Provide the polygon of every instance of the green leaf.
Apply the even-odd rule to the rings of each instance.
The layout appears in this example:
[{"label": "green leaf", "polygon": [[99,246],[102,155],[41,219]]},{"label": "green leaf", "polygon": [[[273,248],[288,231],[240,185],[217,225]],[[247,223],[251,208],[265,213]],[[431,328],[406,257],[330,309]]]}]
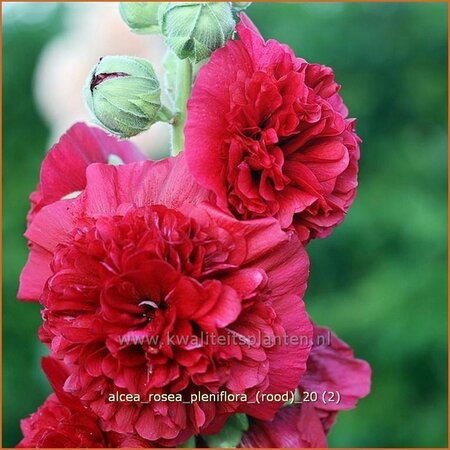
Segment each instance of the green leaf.
[{"label": "green leaf", "polygon": [[244,431],[247,431],[249,427],[249,423],[248,418],[246,414],[240,413],[233,415],[229,420],[236,424],[236,427],[239,428]]},{"label": "green leaf", "polygon": [[229,418],[220,432],[214,435],[203,436],[204,441],[205,440],[209,447],[220,448],[236,448],[240,442],[244,431],[248,430],[249,424],[247,416],[239,413],[234,415]]}]

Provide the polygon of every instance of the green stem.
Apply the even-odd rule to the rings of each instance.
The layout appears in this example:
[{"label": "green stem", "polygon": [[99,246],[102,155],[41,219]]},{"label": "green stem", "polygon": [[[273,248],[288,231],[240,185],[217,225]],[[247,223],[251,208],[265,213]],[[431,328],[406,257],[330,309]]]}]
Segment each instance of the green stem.
[{"label": "green stem", "polygon": [[174,122],[175,118],[175,114],[169,108],[164,105],[162,105],[158,113],[158,117],[159,121],[165,122],[171,124]]},{"label": "green stem", "polygon": [[174,156],[181,152],[184,148],[184,128],[186,120],[186,110],[187,102],[190,96],[193,78],[192,69],[192,65],[188,58],[183,60],[178,60],[176,70],[176,91],[175,106],[177,110],[177,114],[174,120],[172,131],[172,149],[171,154]]}]

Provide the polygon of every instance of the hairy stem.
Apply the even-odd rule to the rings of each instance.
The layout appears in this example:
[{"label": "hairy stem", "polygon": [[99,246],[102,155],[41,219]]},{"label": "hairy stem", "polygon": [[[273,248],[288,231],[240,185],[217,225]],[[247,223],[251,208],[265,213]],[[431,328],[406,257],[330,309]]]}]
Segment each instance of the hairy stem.
[{"label": "hairy stem", "polygon": [[173,125],[172,132],[172,149],[171,154],[174,156],[181,152],[184,148],[184,128],[186,120],[186,110],[187,102],[190,96],[193,78],[192,63],[187,59],[182,60],[178,60],[176,70],[176,90],[175,105],[177,112]]}]

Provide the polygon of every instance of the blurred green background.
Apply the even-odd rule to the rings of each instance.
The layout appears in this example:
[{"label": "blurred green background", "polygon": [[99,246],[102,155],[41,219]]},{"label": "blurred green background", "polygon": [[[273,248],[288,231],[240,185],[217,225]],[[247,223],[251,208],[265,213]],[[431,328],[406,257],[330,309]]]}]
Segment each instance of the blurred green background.
[{"label": "blurred green background", "polygon": [[[356,355],[369,361],[373,369],[372,393],[353,411],[340,414],[329,439],[329,446],[398,447],[447,447],[447,77],[447,5],[435,3],[362,4],[259,3],[251,6],[248,12],[266,38],[273,37],[292,46],[296,53],[312,62],[319,62],[333,67],[352,116],[358,117],[358,131],[363,140],[359,193],[346,221],[326,240],[313,242],[309,247],[311,258],[311,274],[306,301],[312,318],[320,324],[330,326],[355,349]],[[23,237],[29,195],[38,180],[39,167],[49,142],[50,131],[38,111],[33,96],[33,75],[40,54],[50,40],[63,31],[65,22],[73,7],[61,4],[24,4],[10,11],[3,5],[3,299],[3,446],[15,446],[20,439],[19,421],[37,408],[50,391],[38,365],[43,352],[36,335],[40,319],[38,306],[16,302],[19,273],[27,258],[26,242]]]}]

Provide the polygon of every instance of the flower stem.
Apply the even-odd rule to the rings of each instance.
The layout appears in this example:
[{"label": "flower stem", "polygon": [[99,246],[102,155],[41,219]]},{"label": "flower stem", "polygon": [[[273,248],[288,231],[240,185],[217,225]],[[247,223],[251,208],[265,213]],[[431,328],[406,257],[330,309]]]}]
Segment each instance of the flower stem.
[{"label": "flower stem", "polygon": [[176,91],[175,106],[177,110],[177,114],[174,120],[172,131],[172,149],[171,154],[174,156],[181,152],[184,147],[184,128],[186,120],[186,110],[187,102],[190,96],[192,86],[193,76],[192,65],[188,58],[183,60],[178,60],[176,70]]}]

